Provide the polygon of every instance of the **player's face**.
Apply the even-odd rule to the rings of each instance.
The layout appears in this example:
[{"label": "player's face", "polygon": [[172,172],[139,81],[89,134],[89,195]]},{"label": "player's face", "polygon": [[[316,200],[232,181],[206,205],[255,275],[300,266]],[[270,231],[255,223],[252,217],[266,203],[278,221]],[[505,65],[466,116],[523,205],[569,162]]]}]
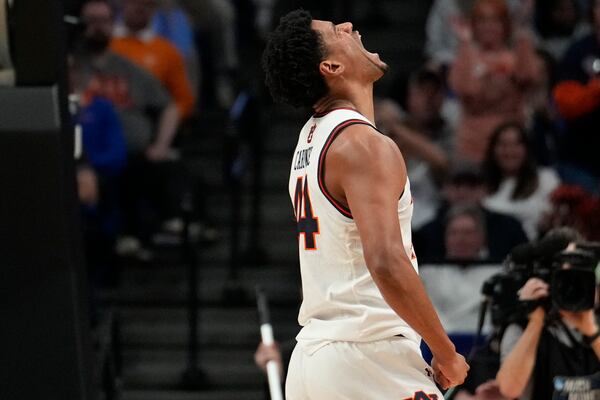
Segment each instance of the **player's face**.
[{"label": "player's face", "polygon": [[353,76],[371,81],[375,81],[381,77],[387,71],[388,67],[386,63],[382,61],[377,53],[372,53],[366,50],[362,44],[360,32],[353,30],[353,25],[348,22],[336,25],[329,21],[312,20],[312,28],[319,33],[324,43],[328,53],[326,59],[334,61],[343,65],[345,76]]}]

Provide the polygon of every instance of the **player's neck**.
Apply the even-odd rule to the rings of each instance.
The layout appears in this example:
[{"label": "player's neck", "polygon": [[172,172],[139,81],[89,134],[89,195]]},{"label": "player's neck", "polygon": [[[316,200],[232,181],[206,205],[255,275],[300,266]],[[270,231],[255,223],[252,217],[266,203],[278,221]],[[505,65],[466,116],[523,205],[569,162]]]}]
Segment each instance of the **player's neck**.
[{"label": "player's neck", "polygon": [[373,86],[370,84],[366,86],[347,87],[342,90],[335,92],[331,92],[316,103],[314,107],[314,110],[319,113],[323,113],[332,109],[346,107],[353,108],[363,115],[371,121],[374,122]]}]

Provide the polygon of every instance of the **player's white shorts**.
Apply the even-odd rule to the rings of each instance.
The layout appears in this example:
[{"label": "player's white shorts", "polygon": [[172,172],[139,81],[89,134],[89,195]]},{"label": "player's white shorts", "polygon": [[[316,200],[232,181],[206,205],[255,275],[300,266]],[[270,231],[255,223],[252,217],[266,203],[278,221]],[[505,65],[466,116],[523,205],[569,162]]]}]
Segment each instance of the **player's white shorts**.
[{"label": "player's white shorts", "polygon": [[331,342],[310,355],[299,342],[295,348],[291,357],[286,383],[286,400],[292,400],[420,400],[440,400],[444,398],[435,385],[430,368],[422,358],[420,349],[413,341],[400,337],[394,337],[389,339],[371,342]]}]

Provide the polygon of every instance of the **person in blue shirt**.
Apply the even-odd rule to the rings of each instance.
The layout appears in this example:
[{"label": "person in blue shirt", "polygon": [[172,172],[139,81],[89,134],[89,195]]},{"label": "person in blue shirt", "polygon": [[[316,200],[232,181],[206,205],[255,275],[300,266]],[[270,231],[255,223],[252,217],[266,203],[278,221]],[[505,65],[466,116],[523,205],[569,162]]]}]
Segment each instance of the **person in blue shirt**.
[{"label": "person in blue shirt", "polygon": [[118,115],[113,106],[108,100],[98,97],[94,97],[84,104],[77,117],[77,122],[81,125],[82,131],[83,148],[86,156],[89,162],[102,179],[111,179],[117,177],[122,172],[126,162],[126,146],[123,134],[123,130]]},{"label": "person in blue shirt", "polygon": [[114,248],[117,236],[120,230],[121,222],[119,202],[119,193],[120,181],[126,162],[126,145],[120,120],[116,111],[109,101],[100,97],[94,97],[87,99],[83,99],[80,110],[75,117],[75,122],[81,126],[84,155],[88,165],[94,172],[97,178],[98,195],[95,202],[81,202],[83,230],[88,268],[91,281],[93,287],[104,286],[111,286],[117,284],[116,263]]}]

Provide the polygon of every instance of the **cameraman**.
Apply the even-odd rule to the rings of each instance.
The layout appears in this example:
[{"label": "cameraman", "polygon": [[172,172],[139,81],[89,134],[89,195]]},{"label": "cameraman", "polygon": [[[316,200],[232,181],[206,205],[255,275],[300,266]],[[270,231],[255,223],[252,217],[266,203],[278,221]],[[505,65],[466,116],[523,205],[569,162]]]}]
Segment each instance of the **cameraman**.
[{"label": "cameraman", "polygon": [[[525,328],[513,323],[507,327],[500,346],[501,366],[496,378],[501,394],[511,399],[551,399],[553,390],[553,377],[558,376],[583,376],[592,374],[600,370],[600,336],[598,324],[593,309],[577,312],[558,310],[556,319],[546,318],[555,311],[548,312],[540,305],[529,313]],[[549,285],[541,279],[531,277],[518,292],[520,301],[539,301],[549,297]]]}]

